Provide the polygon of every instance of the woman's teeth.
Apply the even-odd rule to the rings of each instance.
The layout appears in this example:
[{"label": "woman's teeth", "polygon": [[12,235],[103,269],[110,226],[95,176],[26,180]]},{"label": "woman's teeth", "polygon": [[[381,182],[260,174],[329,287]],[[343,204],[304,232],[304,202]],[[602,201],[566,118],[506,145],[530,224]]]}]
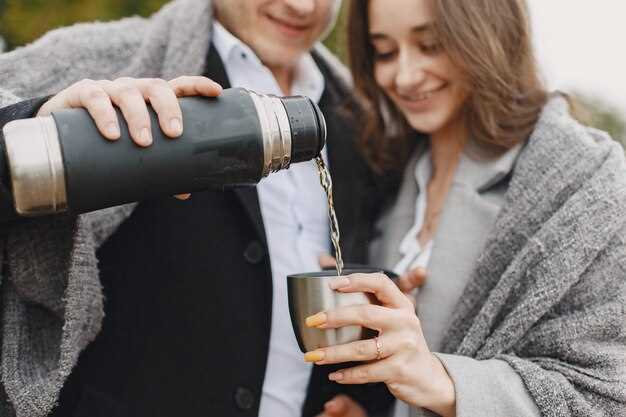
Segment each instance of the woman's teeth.
[{"label": "woman's teeth", "polygon": [[423,101],[428,99],[432,97],[438,90],[434,90],[427,92],[418,94],[410,96],[407,96],[403,97],[407,100],[412,101]]}]

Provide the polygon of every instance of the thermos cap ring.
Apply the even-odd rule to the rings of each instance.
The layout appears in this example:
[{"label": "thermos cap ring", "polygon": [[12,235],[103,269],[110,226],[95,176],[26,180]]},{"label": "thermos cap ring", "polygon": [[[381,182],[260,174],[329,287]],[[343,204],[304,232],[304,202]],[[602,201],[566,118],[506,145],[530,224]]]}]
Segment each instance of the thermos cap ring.
[{"label": "thermos cap ring", "polygon": [[7,158],[11,175],[11,184],[17,213],[24,216],[34,216],[59,212],[67,210],[67,196],[62,154],[54,119],[50,116],[30,119],[12,121],[3,128]]}]

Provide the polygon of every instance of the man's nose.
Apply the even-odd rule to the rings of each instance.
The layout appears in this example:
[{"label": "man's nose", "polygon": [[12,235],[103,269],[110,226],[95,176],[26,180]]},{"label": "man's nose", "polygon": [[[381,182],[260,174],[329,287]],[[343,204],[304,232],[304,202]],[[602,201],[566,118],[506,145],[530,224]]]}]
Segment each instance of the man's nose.
[{"label": "man's nose", "polygon": [[399,93],[410,93],[421,86],[421,84],[425,81],[427,74],[425,66],[421,61],[411,54],[405,53],[401,53],[399,59],[395,81],[396,87]]},{"label": "man's nose", "polygon": [[289,8],[290,8],[297,14],[302,16],[311,14],[315,9],[317,0],[285,0],[285,2]]}]

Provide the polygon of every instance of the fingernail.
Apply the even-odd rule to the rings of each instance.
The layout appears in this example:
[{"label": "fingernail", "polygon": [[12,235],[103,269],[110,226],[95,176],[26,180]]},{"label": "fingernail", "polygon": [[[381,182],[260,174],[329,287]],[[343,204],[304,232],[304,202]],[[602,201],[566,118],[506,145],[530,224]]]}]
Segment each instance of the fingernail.
[{"label": "fingernail", "polygon": [[115,123],[111,123],[107,125],[106,130],[108,136],[112,138],[118,138],[120,135],[120,131],[118,125]]},{"label": "fingernail", "polygon": [[146,145],[150,145],[152,142],[152,138],[151,134],[150,129],[146,128],[143,128],[140,133],[140,140],[142,144]]},{"label": "fingernail", "polygon": [[326,323],[327,319],[327,315],[323,311],[312,316],[307,317],[305,321],[306,326],[309,327],[316,327]]},{"label": "fingernail", "polygon": [[334,381],[339,381],[343,379],[343,374],[340,372],[336,372],[328,375],[329,380]]},{"label": "fingernail", "polygon": [[346,277],[340,277],[338,278],[332,279],[329,284],[330,288],[334,290],[346,287],[350,285],[350,280]]},{"label": "fingernail", "polygon": [[304,360],[307,362],[315,362],[322,361],[325,357],[325,352],[323,351],[318,350],[316,351],[307,352],[304,356]]},{"label": "fingernail", "polygon": [[173,133],[174,133],[179,136],[182,134],[183,130],[181,121],[177,118],[173,118],[170,122],[170,127]]}]

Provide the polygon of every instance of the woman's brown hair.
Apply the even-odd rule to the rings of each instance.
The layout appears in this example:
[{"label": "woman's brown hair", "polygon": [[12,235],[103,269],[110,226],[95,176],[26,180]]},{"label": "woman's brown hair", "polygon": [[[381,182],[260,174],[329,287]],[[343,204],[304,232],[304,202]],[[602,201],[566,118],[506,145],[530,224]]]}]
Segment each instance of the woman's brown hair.
[{"label": "woman's brown hair", "polygon": [[[525,0],[430,0],[434,15],[433,28],[443,49],[454,63],[465,72],[470,93],[464,109],[464,113],[471,138],[479,143],[504,150],[526,139],[530,134],[547,99],[547,95],[540,78],[533,50],[528,10]],[[412,131],[401,114],[377,84],[374,77],[375,53],[369,37],[369,0],[352,0],[349,8],[348,25],[348,54],[357,93],[363,99],[366,113],[366,122],[360,144],[362,149],[372,165],[380,171],[402,169],[414,141]]]}]

